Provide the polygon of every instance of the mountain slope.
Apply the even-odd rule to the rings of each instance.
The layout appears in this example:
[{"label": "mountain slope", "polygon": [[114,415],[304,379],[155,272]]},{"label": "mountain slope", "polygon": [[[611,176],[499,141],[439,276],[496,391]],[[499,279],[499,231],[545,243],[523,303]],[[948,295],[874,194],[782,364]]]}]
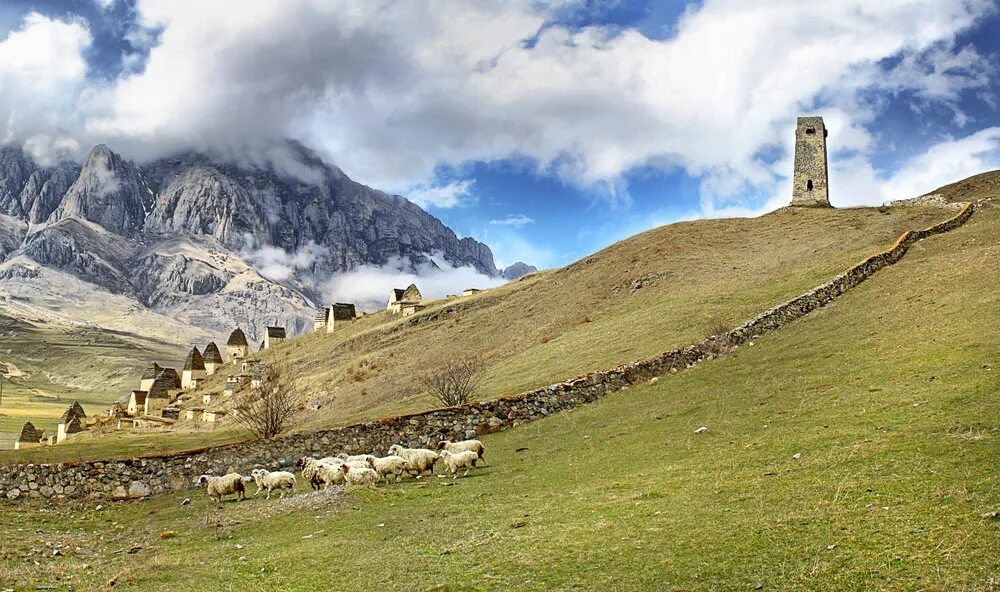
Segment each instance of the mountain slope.
[{"label": "mountain slope", "polygon": [[[605,368],[697,341],[719,323],[730,327],[821,282],[892,242],[906,229],[927,227],[952,215],[952,210],[936,207],[901,207],[881,209],[783,210],[755,219],[708,220],[673,224],[632,237],[562,269],[537,273],[523,280],[467,298],[441,301],[414,317],[402,319],[382,313],[370,315],[333,334],[307,335],[280,349],[262,354],[262,359],[286,362],[304,399],[322,404],[321,409],[301,417],[303,429],[349,422],[362,417],[382,416],[434,406],[413,378],[449,359],[472,355],[484,361],[486,379],[480,397],[491,397],[535,388],[600,368]],[[207,387],[221,389],[223,376],[209,382]]]},{"label": "mountain slope", "polygon": [[[283,590],[350,589],[838,590],[857,591],[880,589],[993,590],[1000,570],[995,459],[1000,453],[995,374],[1000,365],[996,321],[1000,298],[1000,209],[988,205],[963,227],[914,245],[906,257],[820,310],[718,360],[521,427],[483,437],[490,464],[457,481],[412,481],[330,498],[301,496],[215,505],[186,491],[142,503],[113,505],[98,516],[101,521],[131,525],[128,544],[142,545],[143,565],[116,551],[123,540],[102,540],[74,508],[40,514],[36,508],[16,504],[0,520],[12,534],[6,564],[14,571],[45,550],[35,530],[71,533],[74,543],[111,559],[72,574],[79,587],[98,590],[114,576],[117,590],[198,590],[210,579]],[[16,573],[18,585],[51,580],[75,568],[73,558],[59,558]],[[203,514],[210,509],[223,526],[205,528]],[[330,569],[330,550],[337,554],[336,569]]]},{"label": "mountain slope", "polygon": [[[489,248],[471,239],[461,239],[434,217],[408,201],[358,184],[299,144],[290,143],[277,151],[280,157],[264,162],[244,162],[192,153],[137,166],[102,144],[93,148],[81,166],[64,162],[51,167],[40,167],[18,147],[0,145],[0,301],[16,302],[5,311],[18,338],[38,337],[42,342],[22,349],[43,356],[49,329],[59,335],[66,326],[86,327],[96,335],[109,328],[95,323],[93,311],[141,311],[111,320],[109,324],[142,340],[182,339],[169,343],[168,353],[224,338],[237,325],[256,343],[267,325],[281,325],[293,336],[311,327],[315,308],[333,297],[327,288],[331,275],[365,264],[379,265],[402,257],[415,266],[436,252],[456,266],[466,265],[490,276],[498,274]],[[68,359],[53,349],[50,391],[74,392],[97,401],[111,401],[128,390],[116,377],[135,367],[135,358],[92,365],[90,377],[60,366]],[[6,361],[18,366],[31,361],[13,350]],[[120,321],[160,318],[161,322],[130,327]],[[151,361],[149,350],[137,342],[133,356]],[[91,337],[119,348],[117,336]],[[20,327],[35,328],[20,335]]]}]

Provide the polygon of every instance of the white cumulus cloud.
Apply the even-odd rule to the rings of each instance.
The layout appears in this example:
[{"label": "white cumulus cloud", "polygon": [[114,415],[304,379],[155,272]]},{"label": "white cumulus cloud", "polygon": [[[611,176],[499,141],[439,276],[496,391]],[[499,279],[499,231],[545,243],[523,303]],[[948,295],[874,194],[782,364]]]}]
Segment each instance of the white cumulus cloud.
[{"label": "white cumulus cloud", "polygon": [[429,260],[415,264],[408,259],[396,257],[384,265],[362,265],[349,272],[338,274],[331,278],[322,291],[328,301],[354,302],[368,311],[376,310],[385,306],[390,291],[395,288],[404,288],[413,283],[417,285],[425,299],[442,298],[450,294],[459,294],[466,288],[488,288],[502,285],[507,280],[486,276],[470,266],[453,266],[440,253],[428,254]]},{"label": "white cumulus cloud", "polygon": [[523,214],[518,214],[516,215],[511,215],[501,219],[495,219],[490,221],[490,224],[496,225],[507,226],[515,228],[521,228],[535,222],[535,220]]}]

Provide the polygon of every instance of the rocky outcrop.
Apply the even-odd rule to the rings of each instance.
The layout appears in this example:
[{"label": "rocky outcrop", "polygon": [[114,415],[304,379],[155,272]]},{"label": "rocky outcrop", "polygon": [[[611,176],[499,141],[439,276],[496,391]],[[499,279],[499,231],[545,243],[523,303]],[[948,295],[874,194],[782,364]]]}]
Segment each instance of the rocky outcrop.
[{"label": "rocky outcrop", "polygon": [[153,194],[142,179],[136,167],[103,145],[98,145],[91,150],[76,180],[67,191],[60,204],[49,218],[50,222],[76,217],[93,222],[109,231],[122,236],[135,237],[142,231],[146,215],[153,202]]},{"label": "rocky outcrop", "polygon": [[25,212],[20,197],[25,184],[30,176],[38,168],[23,152],[20,148],[12,146],[0,146],[0,212],[19,218],[24,218]]},{"label": "rocky outcrop", "polygon": [[0,220],[0,262],[29,259],[71,274],[116,294],[129,295],[156,312],[178,315],[213,331],[251,323],[281,324],[294,333],[310,326],[313,304],[326,298],[323,291],[330,276],[366,264],[380,265],[401,260],[415,268],[435,255],[457,266],[471,266],[490,277],[498,275],[490,249],[471,238],[460,239],[440,221],[402,197],[385,194],[355,182],[299,144],[289,143],[278,150],[280,158],[251,163],[190,152],[138,166],[102,145],[94,147],[81,167],[67,163],[47,168],[37,166],[19,147],[0,147],[0,213],[9,216]]},{"label": "rocky outcrop", "polygon": [[41,169],[34,171],[28,179],[20,195],[20,203],[26,220],[33,224],[41,223],[48,219],[52,213],[61,203],[64,196],[80,174],[80,168],[72,163],[62,163],[54,167],[47,169]]},{"label": "rocky outcrop", "polygon": [[133,294],[133,289],[129,280],[130,260],[139,250],[132,241],[107,231],[100,226],[75,218],[66,218],[29,235],[18,253],[46,266],[68,272],[84,280],[102,287],[115,294]]},{"label": "rocky outcrop", "polygon": [[512,281],[538,271],[536,267],[519,261],[503,269],[501,273],[502,277],[508,281]]}]

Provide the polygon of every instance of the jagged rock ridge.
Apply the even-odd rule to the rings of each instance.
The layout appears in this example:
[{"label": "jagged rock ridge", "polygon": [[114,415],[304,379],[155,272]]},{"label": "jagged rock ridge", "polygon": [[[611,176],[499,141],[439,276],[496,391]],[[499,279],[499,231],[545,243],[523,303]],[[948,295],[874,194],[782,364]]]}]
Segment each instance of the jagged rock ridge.
[{"label": "jagged rock ridge", "polygon": [[455,265],[471,266],[490,277],[499,275],[488,247],[470,238],[460,239],[440,221],[407,200],[372,189],[354,181],[299,144],[288,143],[282,166],[241,164],[199,153],[188,153],[138,166],[102,145],[94,147],[81,167],[69,162],[42,168],[17,147],[0,147],[0,280],[39,275],[31,261],[75,276],[117,295],[124,295],[153,310],[221,334],[239,323],[254,341],[261,325],[282,324],[294,333],[304,330],[311,321],[311,309],[322,302],[328,277],[365,264],[381,265],[400,257],[417,265],[436,252]]}]

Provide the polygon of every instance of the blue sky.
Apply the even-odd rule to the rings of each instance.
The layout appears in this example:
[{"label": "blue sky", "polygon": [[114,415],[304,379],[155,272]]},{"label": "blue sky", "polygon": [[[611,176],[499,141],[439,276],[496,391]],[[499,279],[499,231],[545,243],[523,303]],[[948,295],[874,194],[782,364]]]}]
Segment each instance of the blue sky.
[{"label": "blue sky", "polygon": [[840,1],[835,3],[719,0],[693,3],[604,1],[354,2],[307,0],[233,2],[90,0],[38,2],[1,0],[0,19],[0,140],[21,143],[41,161],[80,157],[95,142],[103,142],[139,161],[186,149],[215,149],[244,157],[289,137],[301,140],[358,181],[412,198],[461,234],[489,243],[501,264],[522,260],[544,267],[563,265],[629,235],[673,221],[704,217],[760,214],[788,203],[792,131],[797,114],[823,114],[830,132],[832,201],[838,206],[869,205],[917,194],[984,169],[1000,168],[997,61],[1000,50],[1000,14],[993,0]]}]

